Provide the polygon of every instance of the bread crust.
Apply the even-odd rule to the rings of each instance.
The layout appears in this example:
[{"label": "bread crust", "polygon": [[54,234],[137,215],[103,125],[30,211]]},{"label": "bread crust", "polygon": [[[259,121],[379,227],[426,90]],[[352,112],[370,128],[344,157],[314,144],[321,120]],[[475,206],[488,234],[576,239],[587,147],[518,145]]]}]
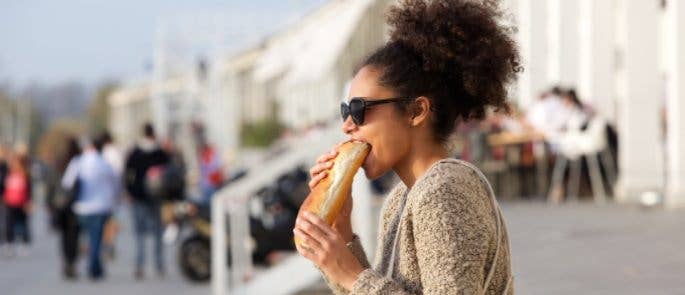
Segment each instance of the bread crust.
[{"label": "bread crust", "polygon": [[[312,190],[301,206],[298,214],[298,218],[305,210],[316,214],[324,220],[328,225],[332,225],[343,206],[347,198],[350,194],[353,179],[357,171],[362,165],[370,150],[370,145],[366,143],[357,141],[351,141],[343,144],[338,150],[338,155],[334,158],[332,167],[326,170],[328,174],[327,177],[320,181]],[[299,244],[298,238],[295,238],[295,242]]]}]

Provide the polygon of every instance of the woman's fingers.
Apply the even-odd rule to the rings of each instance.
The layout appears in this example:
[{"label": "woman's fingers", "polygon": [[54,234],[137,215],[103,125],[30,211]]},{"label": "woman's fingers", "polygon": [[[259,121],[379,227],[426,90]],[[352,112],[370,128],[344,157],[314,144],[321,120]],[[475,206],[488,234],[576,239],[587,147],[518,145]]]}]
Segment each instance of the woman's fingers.
[{"label": "woman's fingers", "polygon": [[315,246],[320,245],[321,247],[325,247],[327,243],[325,242],[328,240],[328,236],[326,232],[318,226],[313,223],[307,218],[303,216],[297,219],[295,228],[305,233],[308,238],[316,242]]},{"label": "woman's fingers", "polygon": [[335,237],[336,235],[335,231],[318,216],[308,211],[304,211],[302,217],[304,217],[300,220],[301,226],[307,226],[307,229],[311,228],[311,230],[307,231],[311,236],[321,243],[323,238],[328,238]]},{"label": "woman's fingers", "polygon": [[[317,248],[320,248],[313,239],[312,239],[305,233],[298,229],[294,229],[293,231],[300,240],[300,242],[296,244],[296,248],[299,253],[306,258],[312,261],[318,261],[317,252]],[[321,252],[320,249],[318,252]]]},{"label": "woman's fingers", "polygon": [[328,161],[330,162],[319,163],[315,165],[310,169],[309,174],[310,172],[310,177],[314,177],[315,176],[323,171],[330,169],[333,165],[333,163],[332,161]]},{"label": "woman's fingers", "polygon": [[293,230],[294,234],[300,239],[300,243],[299,244],[304,246],[306,248],[311,250],[314,248],[320,248],[320,243],[309,234],[306,232],[299,228],[295,227]]},{"label": "woman's fingers", "polygon": [[317,158],[316,163],[309,171],[309,174],[311,179],[308,185],[311,190],[320,181],[327,176],[326,171],[332,168],[334,164],[334,160],[338,153],[338,150],[344,143],[352,141],[352,138],[347,140],[339,143],[333,149]]},{"label": "woman's fingers", "polygon": [[313,177],[312,178],[308,184],[309,188],[312,189],[323,179],[327,177],[327,172],[322,172]]}]

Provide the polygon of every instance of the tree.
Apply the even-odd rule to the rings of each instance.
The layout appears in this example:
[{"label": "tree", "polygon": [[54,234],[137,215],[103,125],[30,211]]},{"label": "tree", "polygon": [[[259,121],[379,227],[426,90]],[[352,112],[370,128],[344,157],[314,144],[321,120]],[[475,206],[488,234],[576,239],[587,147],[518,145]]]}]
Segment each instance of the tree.
[{"label": "tree", "polygon": [[241,130],[241,140],[243,145],[249,147],[267,147],[279,137],[284,129],[284,125],[277,120],[277,119],[270,118],[249,123],[243,123]]},{"label": "tree", "polygon": [[108,129],[110,110],[108,99],[111,93],[117,88],[117,84],[114,82],[107,82],[99,87],[89,105],[87,110],[89,131],[92,134],[98,134]]},{"label": "tree", "polygon": [[47,163],[54,164],[56,160],[58,160],[59,156],[65,154],[67,148],[66,144],[69,137],[78,137],[86,133],[86,128],[82,120],[63,118],[54,121],[46,131],[40,137],[37,142],[36,151],[37,154],[40,159]]}]

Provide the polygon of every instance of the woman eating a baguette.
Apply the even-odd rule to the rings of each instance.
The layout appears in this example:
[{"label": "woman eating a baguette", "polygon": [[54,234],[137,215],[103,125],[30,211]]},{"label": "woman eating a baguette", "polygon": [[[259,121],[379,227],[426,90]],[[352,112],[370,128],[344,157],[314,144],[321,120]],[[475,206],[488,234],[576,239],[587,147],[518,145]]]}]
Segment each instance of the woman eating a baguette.
[{"label": "woman eating a baguette", "polygon": [[[310,171],[312,191],[300,210],[294,231],[298,252],[320,269],[335,294],[513,294],[514,290],[507,231],[503,217],[489,183],[478,169],[466,162],[451,158],[446,145],[456,125],[463,121],[482,118],[489,109],[507,111],[507,86],[520,70],[517,47],[511,36],[512,30],[501,22],[502,13],[494,0],[405,0],[390,9],[387,18],[390,29],[390,40],[370,55],[355,74],[347,101],[341,105],[342,129],[351,139],[320,157]],[[376,260],[371,265],[351,226],[352,199],[350,192],[351,176],[360,165],[368,179],[375,179],[392,169],[402,181],[388,194],[381,213]]]}]

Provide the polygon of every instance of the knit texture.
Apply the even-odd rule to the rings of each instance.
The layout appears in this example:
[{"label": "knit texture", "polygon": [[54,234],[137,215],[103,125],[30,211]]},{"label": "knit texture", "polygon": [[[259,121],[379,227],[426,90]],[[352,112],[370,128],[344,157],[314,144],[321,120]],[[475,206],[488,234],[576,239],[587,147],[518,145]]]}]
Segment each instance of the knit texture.
[{"label": "knit texture", "polygon": [[[494,274],[485,294],[503,294],[511,273],[510,250],[507,232],[503,219],[499,237],[496,231],[496,216],[488,192],[487,185],[467,163],[454,159],[443,159],[433,165],[415,184],[406,197],[406,208],[400,212],[407,187],[401,182],[391,191],[384,203],[380,220],[377,253],[373,266],[369,266],[366,255],[358,239],[354,239],[349,247],[361,263],[367,268],[360,274],[351,290],[347,290],[324,277],[335,294],[484,294],[482,289],[495,257],[497,238],[501,241]],[[400,227],[398,239],[399,246],[394,261],[390,261],[397,226]],[[386,276],[390,263],[395,263],[390,277]],[[514,294],[512,281],[506,294]],[[401,222],[397,225],[398,214],[403,214]]]}]

